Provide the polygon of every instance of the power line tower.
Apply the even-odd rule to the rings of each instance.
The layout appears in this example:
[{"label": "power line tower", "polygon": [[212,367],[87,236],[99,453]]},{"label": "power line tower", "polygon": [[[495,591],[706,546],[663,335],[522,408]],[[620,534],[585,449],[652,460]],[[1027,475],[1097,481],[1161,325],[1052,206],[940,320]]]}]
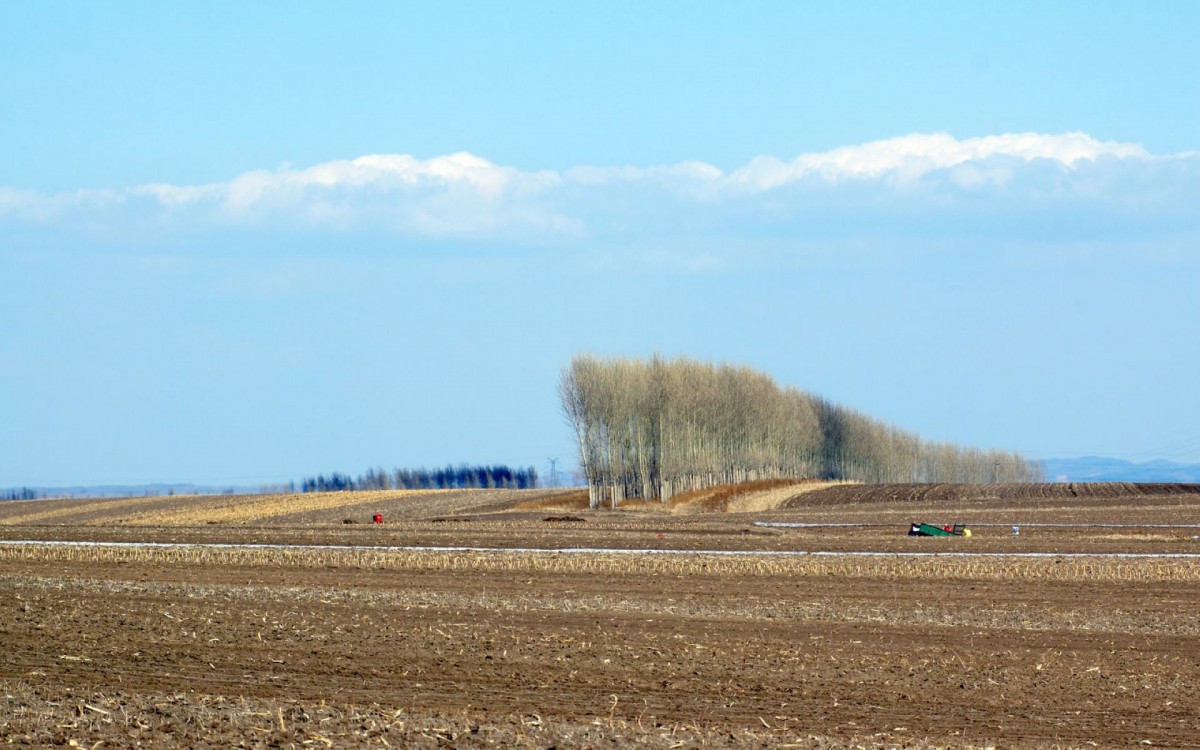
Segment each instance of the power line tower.
[{"label": "power line tower", "polygon": [[549,486],[556,489],[559,485],[558,473],[556,466],[559,459],[555,458],[548,458],[551,468],[549,478]]}]

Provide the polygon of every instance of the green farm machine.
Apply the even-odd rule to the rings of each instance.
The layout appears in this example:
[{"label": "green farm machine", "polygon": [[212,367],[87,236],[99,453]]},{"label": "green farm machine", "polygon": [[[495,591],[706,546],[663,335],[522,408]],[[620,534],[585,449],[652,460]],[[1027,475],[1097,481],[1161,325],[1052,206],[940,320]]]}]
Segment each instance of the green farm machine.
[{"label": "green farm machine", "polygon": [[939,526],[923,523],[912,523],[908,535],[912,536],[947,537],[971,537],[971,531],[962,524]]}]

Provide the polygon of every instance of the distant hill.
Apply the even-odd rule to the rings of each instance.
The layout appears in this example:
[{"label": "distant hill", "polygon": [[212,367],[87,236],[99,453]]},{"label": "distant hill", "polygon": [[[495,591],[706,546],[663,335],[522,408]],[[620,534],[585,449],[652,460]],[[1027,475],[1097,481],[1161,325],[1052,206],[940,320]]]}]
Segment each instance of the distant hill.
[{"label": "distant hill", "polygon": [[1200,464],[1183,464],[1162,460],[1139,463],[1118,459],[1092,456],[1074,458],[1044,459],[1046,481],[1099,482],[1111,481],[1134,482],[1170,482],[1193,483],[1200,482]]}]

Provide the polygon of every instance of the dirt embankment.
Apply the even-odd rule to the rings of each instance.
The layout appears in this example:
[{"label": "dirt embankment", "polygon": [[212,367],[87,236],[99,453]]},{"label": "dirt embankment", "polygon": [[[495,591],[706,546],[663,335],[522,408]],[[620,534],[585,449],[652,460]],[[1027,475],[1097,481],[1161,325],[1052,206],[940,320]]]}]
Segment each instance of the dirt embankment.
[{"label": "dirt embankment", "polygon": [[1068,502],[1084,505],[1116,500],[1130,510],[1135,509],[1140,499],[1200,495],[1200,484],[1157,483],[1157,484],[1112,483],[1036,483],[964,484],[906,484],[852,485],[842,484],[821,488],[815,492],[794,496],[779,507],[786,509],[857,505],[883,505],[899,503],[928,504],[982,503],[1004,501],[1035,505],[1052,501]]}]

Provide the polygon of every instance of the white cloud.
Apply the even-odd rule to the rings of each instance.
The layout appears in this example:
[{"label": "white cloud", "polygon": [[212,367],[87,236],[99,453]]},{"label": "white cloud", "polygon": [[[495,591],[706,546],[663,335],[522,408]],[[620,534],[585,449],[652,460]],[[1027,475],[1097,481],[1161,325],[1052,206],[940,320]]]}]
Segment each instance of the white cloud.
[{"label": "white cloud", "polygon": [[994,193],[1034,202],[1047,196],[1067,194],[1084,201],[1125,200],[1131,206],[1135,197],[1124,183],[1125,174],[1134,174],[1143,189],[1161,173],[1165,192],[1178,198],[1200,167],[1196,153],[1154,158],[1139,144],[1103,141],[1079,132],[1055,135],[1024,133],[957,139],[945,133],[915,134],[800,155],[788,161],[765,155],[727,173],[713,165],[696,161],[665,165],[609,167],[579,166],[561,171],[524,171],[463,152],[423,160],[407,154],[370,154],[350,160],[335,160],[297,169],[290,166],[246,172],[223,182],[198,185],[148,184],[124,190],[77,191],[50,195],[13,188],[0,188],[0,216],[30,222],[62,222],[79,213],[107,215],[118,224],[149,210],[168,225],[178,219],[201,225],[303,226],[338,229],[375,228],[424,236],[494,238],[571,237],[607,225],[634,232],[639,222],[679,217],[664,210],[696,211],[732,198],[743,205],[757,201],[767,215],[780,216],[807,200],[782,189],[798,185],[804,196],[830,198],[853,209],[864,188],[877,204],[934,188],[944,200],[967,194],[986,197]]},{"label": "white cloud", "polygon": [[213,200],[219,198],[221,191],[221,185],[183,186],[176,186],[168,184],[157,183],[135,187],[130,192],[135,195],[142,196],[151,196],[164,206],[169,207],[182,206],[204,200]]},{"label": "white cloud", "polygon": [[123,201],[124,197],[120,191],[110,190],[76,190],[47,195],[36,191],[0,186],[0,217],[7,215],[26,221],[39,222],[52,221],[70,212],[81,208],[110,207]]},{"label": "white cloud", "polygon": [[402,189],[455,190],[468,190],[483,198],[497,199],[512,191],[536,191],[553,185],[559,180],[554,172],[525,173],[510,167],[502,167],[469,153],[461,152],[421,161],[407,154],[377,154],[363,156],[349,161],[343,160],[327,162],[302,170],[281,169],[274,172],[261,171],[244,174],[229,183],[228,202],[233,208],[246,209],[277,194],[296,194],[307,189],[356,189],[381,191]]},{"label": "white cloud", "polygon": [[363,223],[429,235],[490,235],[525,230],[577,233],[578,227],[566,217],[531,210],[527,201],[554,188],[561,180],[555,172],[524,172],[466,153],[458,153],[422,161],[406,154],[371,154],[351,160],[336,160],[301,169],[284,168],[246,172],[227,182],[195,186],[152,184],[131,189],[132,194],[151,197],[164,207],[175,210],[188,207],[209,208],[220,221],[257,223],[285,217],[312,225],[346,228]]},{"label": "white cloud", "polygon": [[[803,154],[786,163],[772,157],[759,157],[729,176],[729,184],[754,191],[765,191],[793,182],[812,177],[831,182],[855,179],[890,178],[899,182],[910,182],[936,171],[945,170],[965,164],[984,162],[997,157],[1007,157],[1028,163],[1037,160],[1055,162],[1069,168],[1084,160],[1093,161],[1105,156],[1118,158],[1147,159],[1150,155],[1138,144],[1098,141],[1083,133],[1048,135],[1031,133],[998,135],[959,140],[945,133],[914,134],[821,152]],[[961,175],[961,179],[980,181],[984,172],[976,171]]]}]

